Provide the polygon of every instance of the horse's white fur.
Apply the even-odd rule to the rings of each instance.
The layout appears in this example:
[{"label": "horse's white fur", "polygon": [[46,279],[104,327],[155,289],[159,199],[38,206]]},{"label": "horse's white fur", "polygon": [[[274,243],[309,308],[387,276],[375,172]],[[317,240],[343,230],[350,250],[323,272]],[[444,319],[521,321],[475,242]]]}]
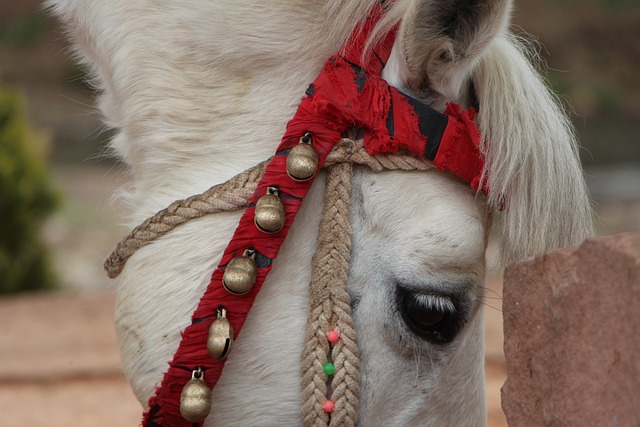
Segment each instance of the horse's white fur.
[{"label": "horse's white fur", "polygon": [[[226,0],[48,0],[48,5],[62,18],[74,42],[78,58],[89,66],[100,94],[100,107],[109,125],[120,130],[112,145],[134,174],[133,187],[123,196],[132,206],[129,224],[134,225],[172,202],[223,181],[271,155],[302,93],[328,56],[335,52],[372,5],[372,1]],[[453,177],[439,172],[372,174],[359,169],[354,178],[353,249],[349,291],[357,302],[354,313],[362,360],[362,392],[360,424],[364,426],[388,425],[475,426],[484,424],[481,291],[488,220],[485,202]],[[483,42],[470,61],[462,61],[430,86],[438,94],[472,96],[466,79],[471,78],[481,106],[479,125],[486,139],[487,173],[491,189],[490,208],[506,204],[503,227],[505,260],[581,240],[590,230],[588,202],[575,152],[575,143],[565,117],[513,41],[504,34],[509,1],[487,31]],[[309,264],[315,245],[324,180],[321,174],[307,198],[237,342],[214,394],[213,410],[206,425],[296,425],[300,423],[300,357],[308,300]],[[134,254],[119,279],[116,324],[125,372],[138,399],[145,406],[161,376],[240,216],[236,212],[194,220]],[[463,292],[473,304],[466,325],[450,345],[433,345],[414,336],[401,319],[393,295],[398,284],[423,292]],[[420,52],[433,52],[433,39],[409,36],[410,20],[404,23],[385,77],[406,90],[417,89],[425,73],[438,74],[429,54],[419,60]],[[453,0],[397,0],[382,25],[385,29],[404,18],[420,15],[419,9]],[[412,47],[407,50],[397,49],[404,42]]]},{"label": "horse's white fur", "polygon": [[[484,424],[484,383],[482,331],[482,316],[479,306],[484,275],[484,263],[486,211],[465,186],[451,185],[449,178],[433,170],[428,172],[399,174],[386,173],[377,175],[361,173],[354,186],[353,255],[349,286],[351,296],[358,301],[354,316],[362,358],[362,393],[361,426],[391,425],[400,426],[478,426]],[[398,314],[398,308],[394,303],[397,284],[428,293],[465,288],[474,304],[470,320],[453,345],[427,345],[410,332]],[[422,202],[412,200],[417,191]]]}]

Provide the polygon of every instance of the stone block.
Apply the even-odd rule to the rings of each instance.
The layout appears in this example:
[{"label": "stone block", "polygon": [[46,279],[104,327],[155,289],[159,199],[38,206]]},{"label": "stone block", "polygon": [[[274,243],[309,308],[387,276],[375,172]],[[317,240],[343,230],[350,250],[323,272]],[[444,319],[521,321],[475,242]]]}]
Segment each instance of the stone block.
[{"label": "stone block", "polygon": [[516,263],[505,271],[503,302],[504,327],[507,379],[502,389],[502,405],[510,427],[564,426],[640,427],[640,233],[624,233],[619,235],[589,239],[579,247],[553,251]]}]

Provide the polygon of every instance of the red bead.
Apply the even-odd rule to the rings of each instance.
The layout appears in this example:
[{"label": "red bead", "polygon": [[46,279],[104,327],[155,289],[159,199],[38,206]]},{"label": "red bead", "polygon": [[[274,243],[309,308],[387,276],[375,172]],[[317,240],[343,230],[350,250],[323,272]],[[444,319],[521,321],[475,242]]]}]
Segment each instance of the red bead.
[{"label": "red bead", "polygon": [[335,404],[333,401],[329,400],[328,400],[323,403],[323,410],[328,413],[330,413],[334,410],[335,406]]},{"label": "red bead", "polygon": [[335,331],[330,331],[326,336],[329,342],[334,343],[338,341],[339,339],[339,334]]}]

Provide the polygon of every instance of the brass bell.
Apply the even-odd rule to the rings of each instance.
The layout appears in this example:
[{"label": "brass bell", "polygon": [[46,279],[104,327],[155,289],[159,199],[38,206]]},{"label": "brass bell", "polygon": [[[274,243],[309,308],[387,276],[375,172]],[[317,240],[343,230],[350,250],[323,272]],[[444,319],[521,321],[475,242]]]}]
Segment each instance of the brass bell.
[{"label": "brass bell", "polygon": [[270,234],[279,232],[284,226],[286,218],[284,207],[279,197],[277,188],[273,187],[267,187],[267,193],[257,201],[254,213],[254,222],[258,229],[266,233]]},{"label": "brass bell", "polygon": [[209,328],[207,347],[209,354],[213,359],[223,359],[228,355],[232,348],[234,336],[233,328],[226,316],[226,309],[222,308],[218,310],[218,316],[216,320],[212,322]]},{"label": "brass bell", "polygon": [[255,251],[249,249],[244,251],[243,255],[237,257],[231,260],[225,269],[222,280],[224,286],[227,291],[233,294],[240,295],[246,294],[254,286],[257,276],[257,266],[255,260]]},{"label": "brass bell", "polygon": [[182,390],[180,398],[180,412],[184,419],[190,422],[195,423],[203,421],[209,415],[212,404],[212,392],[208,385],[204,380],[204,372],[199,368],[192,372],[192,379],[186,383]]},{"label": "brass bell", "polygon": [[306,133],[300,138],[300,142],[296,146],[292,148],[286,160],[286,169],[289,176],[296,181],[306,181],[314,177],[317,171],[318,165],[318,156],[311,144],[311,133]]}]

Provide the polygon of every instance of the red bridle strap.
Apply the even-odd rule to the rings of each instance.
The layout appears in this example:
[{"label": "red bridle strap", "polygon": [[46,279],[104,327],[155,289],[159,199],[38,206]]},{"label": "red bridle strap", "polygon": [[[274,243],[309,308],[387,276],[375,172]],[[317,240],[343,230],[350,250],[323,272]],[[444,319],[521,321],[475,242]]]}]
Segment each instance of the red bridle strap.
[{"label": "red bridle strap", "polygon": [[[339,141],[346,130],[352,127],[364,128],[365,134],[365,148],[371,154],[395,152],[401,148],[432,160],[437,168],[455,173],[477,189],[483,166],[482,158],[478,150],[479,134],[473,120],[473,112],[469,113],[450,103],[444,115],[401,93],[380,77],[395,40],[395,28],[374,44],[372,51],[363,58],[362,52],[368,37],[384,12],[378,4],[366,22],[355,30],[342,51],[328,59],[316,80],[309,87],[294,116],[287,125],[285,133],[273,159],[268,166],[216,270],[192,317],[192,323],[182,333],[181,342],[155,395],[149,401],[149,411],[144,414],[143,426],[190,427],[201,424],[188,422],[180,414],[179,404],[182,388],[191,378],[193,371],[199,368],[204,372],[204,380],[213,389],[221,374],[225,360],[213,360],[207,352],[207,335],[210,324],[215,320],[217,308],[224,307],[237,339],[247,316],[295,217],[313,181],[299,182],[290,178],[286,171],[286,156],[304,133],[312,133],[312,146],[319,156],[318,170],[323,165],[328,154]],[[235,257],[243,254],[246,249],[254,249],[259,274],[252,289],[245,295],[234,295],[226,291],[221,281],[226,266]],[[274,234],[267,234],[257,229],[254,223],[255,202],[267,192],[267,187],[277,187],[286,213],[286,221],[282,230]]]}]

